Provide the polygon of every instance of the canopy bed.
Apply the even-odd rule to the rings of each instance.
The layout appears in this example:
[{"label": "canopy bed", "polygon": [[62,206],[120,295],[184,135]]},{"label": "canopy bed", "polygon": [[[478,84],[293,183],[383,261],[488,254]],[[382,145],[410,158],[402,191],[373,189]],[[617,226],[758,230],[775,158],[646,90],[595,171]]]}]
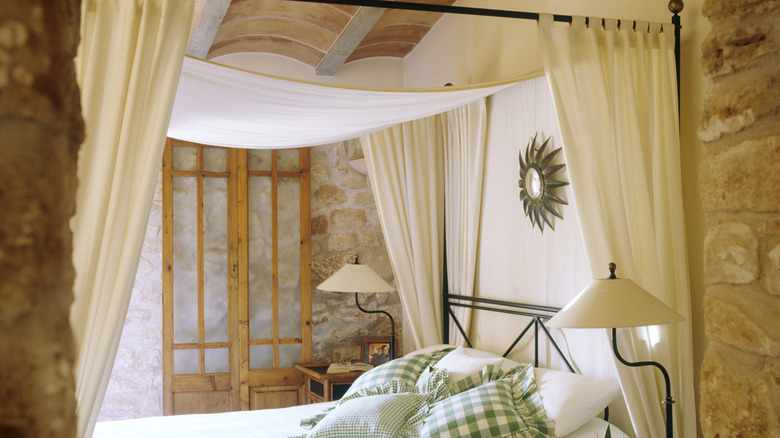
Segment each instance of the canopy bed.
[{"label": "canopy bed", "polygon": [[[144,11],[124,11],[140,18],[116,24],[114,10],[97,1],[86,1],[82,15],[85,35],[78,64],[89,138],[79,158],[79,211],[74,218],[74,263],[78,270],[72,319],[78,351],[76,375],[80,435],[90,435],[108,380],[128,302],[159,161],[165,136],[226,147],[273,148],[317,145],[360,136],[397,283],[417,347],[427,347],[442,343],[441,290],[470,296],[490,293],[476,290],[476,260],[485,154],[487,108],[483,98],[509,88],[512,83],[399,91],[354,89],[288,81],[183,57],[189,26],[190,2],[167,2],[152,12],[156,20],[141,20]],[[522,18],[538,19],[547,84],[552,92],[574,198],[583,208],[577,210],[592,278],[600,277],[599,267],[615,259],[633,279],[685,315],[690,315],[680,189],[675,50],[679,54],[679,5],[675,12],[673,36],[663,24],[638,22],[622,27],[617,20],[603,19],[600,26],[587,18],[542,14]],[[695,409],[693,401],[690,324],[650,332],[634,329],[621,339],[621,348],[632,359],[650,356],[670,365],[680,403],[677,412],[678,437],[695,434]],[[662,436],[663,416],[655,401],[657,379],[652,373],[616,368],[635,433],[639,436]],[[134,26],[134,33],[152,39],[124,52],[115,50],[111,32],[121,32],[122,26]],[[106,75],[107,66],[121,58],[126,76]],[[464,326],[471,326],[470,315],[463,313]],[[312,413],[301,407],[298,419]],[[232,414],[243,421],[251,413]],[[153,419],[140,421],[159,426]],[[554,22],[572,23],[564,28]]]},{"label": "canopy bed", "polygon": [[[609,428],[612,437],[626,436],[624,432],[608,421],[608,405],[619,393],[618,382],[595,379],[571,373],[538,367],[539,356],[533,358],[537,365],[521,364],[506,357],[519,340],[531,333],[538,351],[539,343],[538,334],[525,328],[504,355],[445,344],[429,346],[379,366],[362,375],[339,401],[312,404],[286,408],[212,414],[166,416],[98,423],[93,436],[97,438],[176,437],[273,437],[336,436],[340,437],[431,436],[509,436],[508,432],[495,433],[502,427],[510,428],[513,436],[533,437],[552,436],[575,438],[603,437]],[[531,324],[552,317],[560,309],[498,300],[484,300],[491,306],[480,306],[478,311],[511,313],[517,318],[530,318]],[[491,393],[494,386],[512,380],[515,402],[503,403]],[[386,419],[381,413],[390,408],[385,403],[379,408],[369,404],[380,398],[392,399],[392,409]],[[466,420],[452,413],[466,408],[476,413],[476,418]],[[436,400],[431,406],[418,400],[423,394]],[[524,432],[514,421],[522,421],[533,426]],[[522,384],[515,374],[519,369],[527,373]],[[446,416],[435,410],[450,403]],[[401,433],[400,429],[417,423],[416,429]],[[362,428],[351,434],[345,424]],[[568,364],[567,360],[555,344],[561,359]],[[438,424],[439,431],[431,431],[431,424]],[[390,426],[391,418],[399,424]],[[524,410],[523,404],[534,406]],[[364,405],[364,412],[355,405]]]}]

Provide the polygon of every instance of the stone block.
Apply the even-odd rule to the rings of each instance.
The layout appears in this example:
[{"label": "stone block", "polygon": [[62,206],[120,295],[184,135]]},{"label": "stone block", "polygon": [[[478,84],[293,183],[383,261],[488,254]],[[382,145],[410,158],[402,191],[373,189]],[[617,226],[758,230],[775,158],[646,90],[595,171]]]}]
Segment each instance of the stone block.
[{"label": "stone block", "polygon": [[352,202],[357,205],[368,205],[370,204],[373,208],[375,201],[373,194],[370,190],[366,190],[358,193],[353,196]]},{"label": "stone block", "polygon": [[767,54],[777,52],[777,46],[773,38],[773,27],[769,25],[746,25],[738,27],[731,27],[724,30],[712,32],[702,44],[702,65],[705,75],[713,77],[741,70],[752,64],[755,59]]},{"label": "stone block", "polygon": [[328,239],[328,249],[331,251],[343,251],[356,248],[357,246],[357,239],[355,233],[331,233]]},{"label": "stone block", "polygon": [[339,182],[340,186],[344,187],[348,189],[366,189],[368,186],[366,177],[355,172],[350,172],[347,177],[343,178]]},{"label": "stone block", "polygon": [[323,184],[314,191],[314,199],[323,206],[337,205],[346,202],[348,198],[344,191],[340,188],[331,184]]},{"label": "stone block", "polygon": [[311,218],[311,230],[312,236],[322,236],[328,234],[328,218],[324,215],[320,214]]},{"label": "stone block", "polygon": [[374,233],[363,232],[359,234],[358,239],[358,245],[362,247],[377,247],[381,245],[381,241],[380,236]]},{"label": "stone block", "polygon": [[751,228],[745,224],[729,222],[712,227],[705,238],[704,247],[705,258],[704,275],[705,282],[709,284],[719,283],[746,284],[756,280],[759,272],[758,255],[758,242]]},{"label": "stone block", "polygon": [[762,293],[756,289],[742,287],[737,289],[727,286],[711,286],[704,300],[706,331],[708,338],[734,347],[745,352],[770,357],[780,357],[780,321],[777,317],[780,312],[780,300]]},{"label": "stone block", "polygon": [[700,166],[700,179],[699,183],[702,200],[705,210],[712,211],[726,211],[741,212],[745,211],[762,212],[780,212],[780,141],[780,137],[774,136],[755,140],[749,140],[720,152],[705,155]]},{"label": "stone block", "polygon": [[322,163],[318,162],[316,163],[312,163],[310,170],[312,181],[312,183],[317,184],[323,184],[329,182],[329,169]]},{"label": "stone block", "polygon": [[338,209],[331,212],[330,222],[334,229],[341,230],[355,230],[364,228],[367,224],[367,216],[365,211],[361,209],[349,208],[345,208],[343,209]]},{"label": "stone block", "polygon": [[711,22],[719,22],[728,19],[742,19],[748,17],[760,17],[777,10],[780,9],[780,1],[776,0],[705,0],[702,6],[702,15],[709,17]]},{"label": "stone block", "polygon": [[753,125],[759,120],[768,116],[777,114],[780,107],[780,93],[771,93],[766,90],[774,90],[778,86],[776,77],[765,77],[738,88],[721,90],[708,93],[704,106],[704,112],[699,129],[699,138],[704,142],[714,141],[726,135],[739,132]]},{"label": "stone block", "polygon": [[768,252],[768,265],[767,274],[767,291],[773,295],[780,295],[780,245],[777,245]]},{"label": "stone block", "polygon": [[770,386],[761,370],[751,367],[747,368],[737,360],[741,355],[710,344],[702,363],[700,391],[701,395],[700,408],[700,423],[704,437],[767,437],[780,435],[777,418],[777,413],[773,412]]}]

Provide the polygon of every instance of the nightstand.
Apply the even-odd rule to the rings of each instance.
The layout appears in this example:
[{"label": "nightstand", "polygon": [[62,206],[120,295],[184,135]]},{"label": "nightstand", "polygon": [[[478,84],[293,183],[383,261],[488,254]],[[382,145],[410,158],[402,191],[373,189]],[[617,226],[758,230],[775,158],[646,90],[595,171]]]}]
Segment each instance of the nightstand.
[{"label": "nightstand", "polygon": [[344,395],[351,385],[364,371],[359,371],[340,373],[327,373],[329,364],[296,364],[294,367],[304,373],[304,400],[308,403],[317,403],[338,400]]}]

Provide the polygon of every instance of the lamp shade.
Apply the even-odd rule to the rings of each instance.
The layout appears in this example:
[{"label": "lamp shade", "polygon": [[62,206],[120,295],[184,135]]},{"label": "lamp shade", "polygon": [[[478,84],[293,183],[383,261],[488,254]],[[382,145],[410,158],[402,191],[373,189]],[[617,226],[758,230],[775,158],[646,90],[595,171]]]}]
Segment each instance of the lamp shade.
[{"label": "lamp shade", "polygon": [[360,293],[391,292],[396,290],[377,274],[373,269],[368,266],[355,263],[356,264],[346,264],[324,282],[317,286],[319,290],[335,292],[356,292]]},{"label": "lamp shade", "polygon": [[616,278],[596,280],[587,287],[573,300],[547,322],[547,326],[559,328],[608,328],[631,327],[666,324],[685,320],[682,316],[630,279]]}]

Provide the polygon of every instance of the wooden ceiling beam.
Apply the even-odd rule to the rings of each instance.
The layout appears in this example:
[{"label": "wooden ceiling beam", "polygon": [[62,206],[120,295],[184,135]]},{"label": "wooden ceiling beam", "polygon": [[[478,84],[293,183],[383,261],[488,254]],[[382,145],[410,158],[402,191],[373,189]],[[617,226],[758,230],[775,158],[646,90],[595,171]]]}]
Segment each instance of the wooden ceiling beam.
[{"label": "wooden ceiling beam", "polygon": [[337,72],[344,64],[347,59],[365,37],[382,15],[387,10],[383,8],[365,7],[358,8],[358,10],[315,69],[316,76],[334,76]]},{"label": "wooden ceiling beam", "polygon": [[191,36],[186,54],[201,59],[206,59],[206,58],[217,34],[220,25],[231,3],[231,0],[207,0],[199,17]]}]

